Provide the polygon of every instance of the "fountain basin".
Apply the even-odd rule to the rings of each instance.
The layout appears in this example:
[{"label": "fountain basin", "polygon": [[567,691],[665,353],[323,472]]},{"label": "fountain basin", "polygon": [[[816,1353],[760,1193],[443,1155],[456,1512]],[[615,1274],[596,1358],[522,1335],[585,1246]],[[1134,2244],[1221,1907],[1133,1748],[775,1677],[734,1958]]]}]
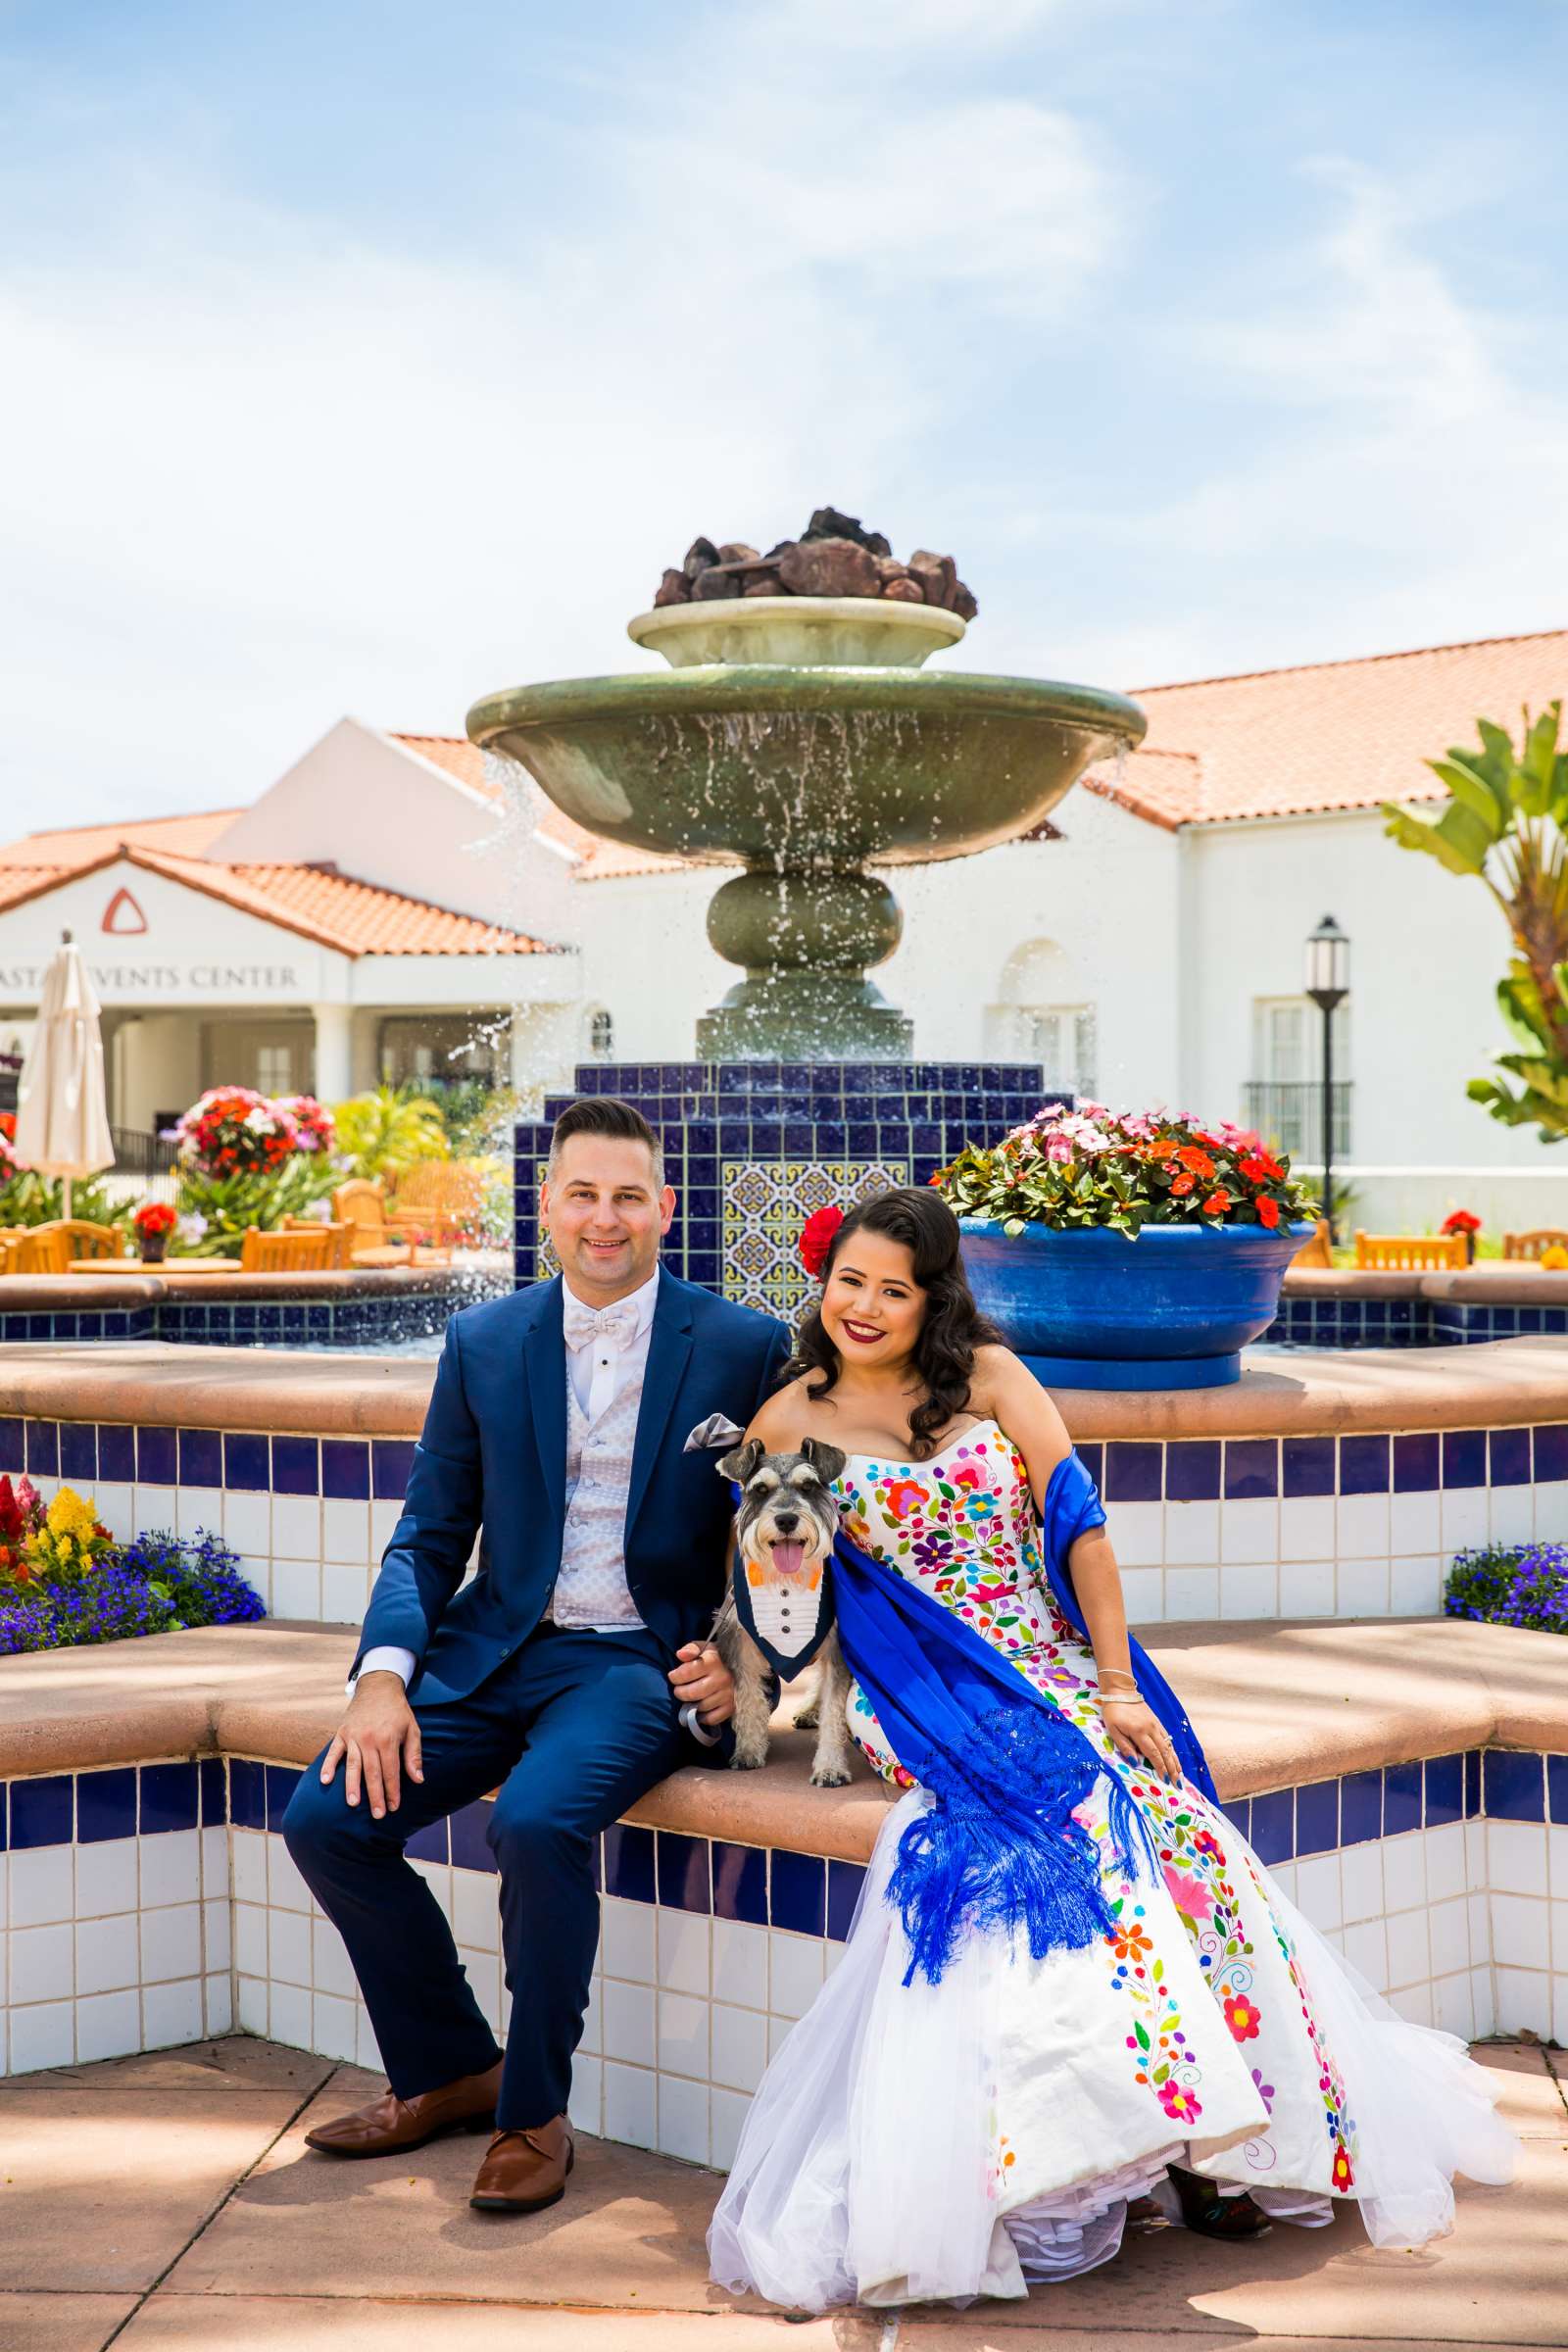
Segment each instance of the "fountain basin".
[{"label": "fountain basin", "polygon": [[792,596],[728,599],[653,609],[632,618],[626,633],[636,643],[661,654],[674,668],[711,663],[858,666],[918,666],[930,655],[959,642],[967,627],[960,615],[943,609],[864,597],[822,598]]},{"label": "fountain basin", "polygon": [[[799,667],[781,663],[706,663],[669,671],[538,684],[486,697],[467,713],[470,739],[520,763],[564,811],[590,830],[636,849],[747,865],[746,888],[719,894],[708,926],[714,950],[747,973],[698,1030],[704,1057],[906,1056],[911,1029],[863,976],[896,947],[902,920],[888,885],[860,870],[866,858],[897,864],[954,858],[1012,839],[1046,816],[1090,762],[1141,740],[1147,723],[1137,705],[1114,693],[1045,681],[878,665]],[[902,609],[865,603],[880,622]]]},{"label": "fountain basin", "polygon": [[860,861],[918,862],[965,854],[1011,838],[1049,813],[1090,762],[1142,740],[1147,720],[1136,704],[1113,693],[1046,681],[875,666],[803,669],[780,664],[706,664],[672,671],[555,682],[492,694],[469,710],[466,729],[474,743],[519,761],[562,808],[584,826],[629,846],[690,858],[746,860],[776,871]]}]

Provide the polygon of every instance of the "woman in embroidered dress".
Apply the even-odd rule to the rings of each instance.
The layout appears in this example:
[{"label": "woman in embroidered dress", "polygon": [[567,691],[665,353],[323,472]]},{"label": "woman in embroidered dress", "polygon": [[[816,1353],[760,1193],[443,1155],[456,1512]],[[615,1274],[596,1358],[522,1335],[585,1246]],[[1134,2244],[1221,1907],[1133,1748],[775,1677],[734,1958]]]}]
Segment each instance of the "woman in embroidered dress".
[{"label": "woman in embroidered dress", "polygon": [[1192,1728],[1127,1630],[1116,1564],[1094,1488],[1049,1396],[982,1322],[966,1285],[953,1212],[929,1191],[881,1194],[841,1221],[816,1257],[823,1296],[803,1326],[791,1383],[764,1406],[751,1433],[778,1451],[819,1437],[849,1457],[836,1487],[844,1537],[835,1581],[854,1733],[873,1766],[904,1792],[884,1822],[841,1962],[763,2078],[709,2236],[713,2278],[794,2309],[1027,2293],[1029,2282],[1071,2277],[1115,2256],[1127,2222],[1166,2216],[1217,2235],[1253,2235],[1276,2220],[1320,2227],[1339,2201],[1356,2201],[1374,2243],[1413,2246],[1451,2227],[1453,2174],[1495,2182],[1510,2177],[1514,2142],[1493,2112],[1491,2084],[1454,2037],[1404,2024],[1302,1920],[1218,1806]]}]

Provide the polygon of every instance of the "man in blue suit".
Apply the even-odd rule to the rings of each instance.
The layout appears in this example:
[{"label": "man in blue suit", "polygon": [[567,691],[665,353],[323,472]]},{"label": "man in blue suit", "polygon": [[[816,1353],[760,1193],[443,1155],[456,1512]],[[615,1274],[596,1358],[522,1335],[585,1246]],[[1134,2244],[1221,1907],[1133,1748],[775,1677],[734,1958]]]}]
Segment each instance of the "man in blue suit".
[{"label": "man in blue suit", "polygon": [[[533,2211],[561,2197],[573,2155],[564,2112],[599,1935],[594,1860],[599,1833],[679,1764],[728,1756],[732,1681],[705,1639],[723,1589],[731,1507],[711,1450],[685,1442],[711,1415],[744,1427],[772,1388],[789,1349],[782,1326],[661,1271],[658,1250],[675,1210],[656,1135],[634,1108],[603,1097],[575,1102],[556,1124],[541,1208],[564,1275],[453,1318],[400,1516],[372,1593],[342,1725],[288,1805],[283,1835],[305,1880],[345,1938],[390,2081],[385,2097],[308,2134],[311,2146],[341,2157],[402,2154],[450,2130],[494,2130],[471,2200],[481,2210]],[[497,1858],[505,1976],[514,1999],[505,2059],[473,1997],[442,1909],[403,1852],[412,1834],[498,1788],[487,1836]],[[464,1582],[478,1534],[477,1574]]]}]

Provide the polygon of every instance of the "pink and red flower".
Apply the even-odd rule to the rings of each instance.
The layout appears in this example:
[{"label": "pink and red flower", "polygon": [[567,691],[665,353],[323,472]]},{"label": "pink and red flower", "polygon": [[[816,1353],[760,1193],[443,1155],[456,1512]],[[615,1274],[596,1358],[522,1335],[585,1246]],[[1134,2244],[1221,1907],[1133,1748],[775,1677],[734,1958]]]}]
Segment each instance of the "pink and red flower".
[{"label": "pink and red flower", "polygon": [[1180,2082],[1169,2081],[1157,2086],[1157,2095],[1164,2113],[1175,2122],[1189,2123],[1195,2122],[1201,2112],[1201,2104],[1195,2094]]}]

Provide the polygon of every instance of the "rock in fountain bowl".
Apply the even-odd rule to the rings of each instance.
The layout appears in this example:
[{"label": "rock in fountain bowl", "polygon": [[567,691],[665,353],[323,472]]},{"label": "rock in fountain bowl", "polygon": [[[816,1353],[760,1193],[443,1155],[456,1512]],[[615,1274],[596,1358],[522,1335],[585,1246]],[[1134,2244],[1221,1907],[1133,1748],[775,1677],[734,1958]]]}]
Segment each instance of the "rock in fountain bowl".
[{"label": "rock in fountain bowl", "polygon": [[[698,1026],[698,1051],[706,1059],[904,1058],[911,1049],[910,1026],[865,976],[898,946],[903,918],[891,888],[865,864],[916,863],[956,857],[1013,839],[1041,822],[1089,764],[1141,742],[1147,723],[1137,705],[1114,693],[1032,679],[923,671],[917,665],[938,643],[956,643],[966,623],[955,606],[876,588],[846,597],[753,595],[734,581],[775,561],[746,553],[721,593],[670,598],[629,624],[634,639],[664,653],[673,669],[527,686],[484,698],[467,714],[470,739],[525,767],[555,803],[585,828],[630,847],[745,867],[715,892],[708,913],[710,943],[747,975]],[[926,577],[936,597],[960,596],[951,559],[930,557]]]}]

